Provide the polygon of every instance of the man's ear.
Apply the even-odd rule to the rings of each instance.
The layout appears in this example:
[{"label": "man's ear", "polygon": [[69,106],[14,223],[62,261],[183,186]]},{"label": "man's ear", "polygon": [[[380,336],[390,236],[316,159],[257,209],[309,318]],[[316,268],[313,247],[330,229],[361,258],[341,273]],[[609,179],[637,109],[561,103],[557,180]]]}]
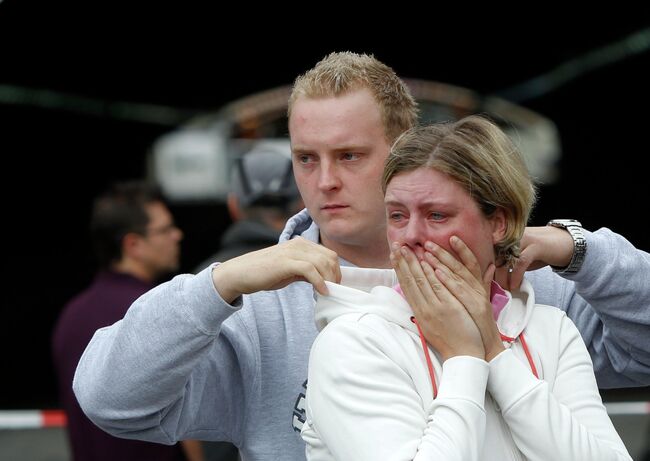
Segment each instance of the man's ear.
[{"label": "man's ear", "polygon": [[228,211],[233,222],[239,221],[242,217],[242,211],[239,205],[239,201],[237,195],[231,192],[227,195],[227,205]]},{"label": "man's ear", "polygon": [[134,232],[128,232],[122,239],[121,245],[122,249],[122,257],[131,257],[137,253],[143,238],[143,236]]},{"label": "man's ear", "polygon": [[497,244],[503,240],[506,234],[507,228],[507,216],[505,211],[501,208],[497,208],[490,219],[492,224],[492,232],[493,244]]}]

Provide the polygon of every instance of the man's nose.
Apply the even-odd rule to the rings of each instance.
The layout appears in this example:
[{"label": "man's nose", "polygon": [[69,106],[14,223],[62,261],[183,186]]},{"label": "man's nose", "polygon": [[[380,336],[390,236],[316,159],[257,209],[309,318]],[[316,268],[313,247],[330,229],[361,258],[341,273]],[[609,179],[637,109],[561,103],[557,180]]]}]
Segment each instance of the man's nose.
[{"label": "man's nose", "polygon": [[319,189],[326,191],[333,190],[341,187],[341,182],[338,169],[335,163],[327,161],[322,161],[321,166],[319,180]]}]

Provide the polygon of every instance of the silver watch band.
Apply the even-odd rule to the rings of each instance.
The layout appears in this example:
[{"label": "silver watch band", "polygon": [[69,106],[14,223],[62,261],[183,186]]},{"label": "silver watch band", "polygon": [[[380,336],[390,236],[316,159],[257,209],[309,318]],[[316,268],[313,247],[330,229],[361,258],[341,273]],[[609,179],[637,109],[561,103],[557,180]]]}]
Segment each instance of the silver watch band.
[{"label": "silver watch band", "polygon": [[561,274],[568,274],[577,273],[581,268],[585,258],[587,249],[587,242],[582,231],[582,226],[579,221],[571,219],[555,219],[548,222],[547,225],[564,229],[570,233],[574,243],[574,249],[572,259],[566,267],[559,267],[551,266],[554,272]]}]

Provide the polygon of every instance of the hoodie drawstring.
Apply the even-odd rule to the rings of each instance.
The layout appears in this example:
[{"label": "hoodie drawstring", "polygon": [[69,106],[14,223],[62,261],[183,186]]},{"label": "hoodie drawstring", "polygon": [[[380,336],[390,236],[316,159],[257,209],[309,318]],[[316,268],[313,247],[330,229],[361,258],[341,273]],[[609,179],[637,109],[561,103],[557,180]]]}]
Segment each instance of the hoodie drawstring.
[{"label": "hoodie drawstring", "polygon": [[[532,372],[537,379],[539,379],[538,373],[526,342],[523,331],[522,331],[518,337],[520,340],[523,349],[526,356]],[[517,338],[512,338],[500,333],[501,340],[509,343],[513,343]]]},{"label": "hoodie drawstring", "polygon": [[538,380],[539,378],[535,365],[533,361],[526,342],[523,332],[522,332],[519,337],[526,356],[530,365],[532,371],[534,375]]},{"label": "hoodie drawstring", "polygon": [[[424,353],[433,390],[433,394],[434,400],[437,396],[438,391],[433,366],[426,340],[418,323],[415,317],[411,316],[410,320],[415,324],[417,328]],[[532,372],[537,379],[539,379],[538,373],[527,345],[523,331],[522,331],[518,337],[519,338],[528,361]],[[512,344],[517,338],[512,338],[500,333],[501,340]]]},{"label": "hoodie drawstring", "polygon": [[416,326],[418,330],[422,346],[427,364],[430,378],[431,378],[434,400],[437,396],[437,385],[436,381],[432,362],[430,356],[429,351],[426,340],[418,323],[415,317],[411,315],[411,320]]}]

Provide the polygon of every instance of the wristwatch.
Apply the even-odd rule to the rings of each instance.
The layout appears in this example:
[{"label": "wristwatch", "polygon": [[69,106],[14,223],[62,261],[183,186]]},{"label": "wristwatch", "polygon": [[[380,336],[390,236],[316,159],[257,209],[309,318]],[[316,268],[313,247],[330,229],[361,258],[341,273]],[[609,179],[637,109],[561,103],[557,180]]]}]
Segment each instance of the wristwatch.
[{"label": "wristwatch", "polygon": [[573,255],[567,267],[561,267],[551,266],[554,272],[561,274],[568,274],[577,273],[580,269],[584,261],[587,249],[587,242],[582,231],[582,226],[579,221],[571,219],[555,219],[548,222],[547,225],[564,229],[571,235],[574,243],[574,248]]}]

